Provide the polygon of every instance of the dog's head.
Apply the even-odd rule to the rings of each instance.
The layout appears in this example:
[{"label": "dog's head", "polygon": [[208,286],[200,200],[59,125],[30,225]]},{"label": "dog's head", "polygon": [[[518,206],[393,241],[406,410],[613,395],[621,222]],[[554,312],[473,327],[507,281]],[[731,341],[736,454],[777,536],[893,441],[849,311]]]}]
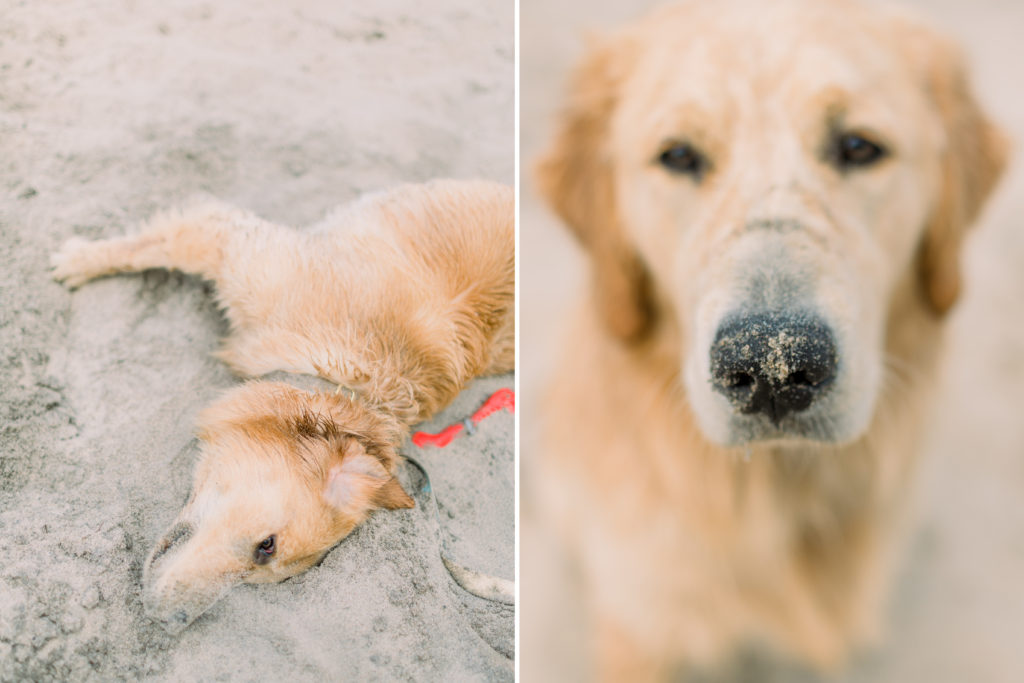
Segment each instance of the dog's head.
[{"label": "dog's head", "polygon": [[843,1],[796,0],[789,2],[693,2],[662,9],[594,46],[574,75],[569,102],[557,138],[537,169],[541,188],[590,254],[597,303],[611,332],[634,345],[662,329],[678,330],[682,381],[701,428],[712,441],[725,446],[793,439],[842,444],[864,433],[874,412],[885,365],[887,321],[900,292],[938,317],[953,304],[959,292],[958,251],[967,225],[974,220],[1004,166],[1005,140],[973,100],[960,57],[950,42],[908,16]]},{"label": "dog's head", "polygon": [[236,583],[277,582],[308,569],[377,508],[413,508],[413,502],[392,474],[397,458],[394,445],[401,439],[397,424],[342,396],[308,393],[280,383],[251,382],[226,394],[200,416],[201,459],[196,467],[192,493],[181,513],[152,551],[144,567],[144,602],[148,614],[172,632],[182,630]]}]

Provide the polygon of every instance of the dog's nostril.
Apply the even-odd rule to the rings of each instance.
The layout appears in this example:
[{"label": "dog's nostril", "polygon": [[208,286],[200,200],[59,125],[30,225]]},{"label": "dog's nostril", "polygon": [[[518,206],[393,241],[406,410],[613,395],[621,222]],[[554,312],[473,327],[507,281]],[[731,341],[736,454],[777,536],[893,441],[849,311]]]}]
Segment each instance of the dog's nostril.
[{"label": "dog's nostril", "polygon": [[830,380],[832,379],[835,373],[835,365],[830,365],[822,368],[818,368],[806,371],[800,371],[794,374],[787,382],[792,385],[805,386],[814,389],[822,387]]},{"label": "dog's nostril", "polygon": [[791,374],[787,379],[785,383],[792,386],[798,386],[813,387],[817,382],[812,381],[808,373],[802,370]]},{"label": "dog's nostril", "polygon": [[755,384],[755,380],[753,376],[747,373],[736,373],[726,380],[727,385],[731,388],[742,388],[749,387]]}]

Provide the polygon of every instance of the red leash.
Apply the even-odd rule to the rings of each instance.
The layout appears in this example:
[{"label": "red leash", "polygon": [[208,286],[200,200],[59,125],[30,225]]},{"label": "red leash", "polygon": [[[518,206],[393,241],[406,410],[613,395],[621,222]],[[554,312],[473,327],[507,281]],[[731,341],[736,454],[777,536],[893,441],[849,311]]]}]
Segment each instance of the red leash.
[{"label": "red leash", "polygon": [[483,419],[504,408],[508,408],[511,413],[515,413],[515,395],[512,389],[503,388],[491,395],[479,410],[462,422],[451,425],[437,434],[432,434],[420,431],[413,434],[412,441],[418,448],[428,444],[440,447],[446,447],[461,431],[466,430],[471,434],[476,431],[476,427]]}]

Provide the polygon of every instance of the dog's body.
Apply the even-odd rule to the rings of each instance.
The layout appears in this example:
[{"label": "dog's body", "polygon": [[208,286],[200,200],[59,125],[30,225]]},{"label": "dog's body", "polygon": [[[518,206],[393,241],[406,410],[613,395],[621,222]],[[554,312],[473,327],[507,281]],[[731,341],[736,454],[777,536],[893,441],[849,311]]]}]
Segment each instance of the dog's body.
[{"label": "dog's body", "polygon": [[958,295],[958,245],[1003,168],[1004,140],[974,103],[955,48],[911,17],[854,3],[797,1],[686,3],[658,11],[594,46],[576,73],[562,127],[539,169],[540,187],[589,253],[594,299],[577,317],[546,403],[544,452],[536,479],[545,520],[553,518],[579,567],[594,623],[596,669],[612,680],[663,679],[677,666],[714,666],[742,643],[764,643],[826,670],[876,635],[876,614],[886,586],[887,562],[939,354],[942,316]]},{"label": "dog's body", "polygon": [[484,182],[435,181],[362,198],[305,232],[293,231],[227,206],[205,206],[156,218],[137,235],[91,243],[73,239],[54,257],[55,277],[75,286],[102,275],[156,268],[179,269],[214,281],[232,330],[218,355],[240,376],[257,377],[276,371],[319,376],[343,388],[337,392],[307,392],[280,382],[253,381],[229,392],[200,416],[199,435],[203,450],[189,502],[147,560],[144,577],[146,610],[173,631],[185,627],[236,582],[278,581],[306,569],[377,508],[412,507],[413,503],[393,476],[408,427],[445,407],[472,377],[514,369],[514,209],[512,188]]},{"label": "dog's body", "polygon": [[914,319],[904,327],[909,340],[923,331],[928,343],[911,346],[903,372],[914,380],[914,389],[882,403],[871,435],[847,447],[720,449],[704,439],[676,382],[672,355],[648,345],[630,350],[598,333],[602,322],[586,313],[573,323],[569,337],[592,340],[562,355],[561,377],[546,397],[545,463],[538,479],[547,519],[557,520],[559,534],[583,573],[583,589],[597,629],[593,655],[607,680],[640,680],[665,677],[672,666],[717,666],[739,643],[763,644],[826,669],[840,664],[851,646],[868,645],[875,634],[874,618],[885,588],[886,559],[907,477],[913,466],[921,415],[938,349],[933,326]]}]

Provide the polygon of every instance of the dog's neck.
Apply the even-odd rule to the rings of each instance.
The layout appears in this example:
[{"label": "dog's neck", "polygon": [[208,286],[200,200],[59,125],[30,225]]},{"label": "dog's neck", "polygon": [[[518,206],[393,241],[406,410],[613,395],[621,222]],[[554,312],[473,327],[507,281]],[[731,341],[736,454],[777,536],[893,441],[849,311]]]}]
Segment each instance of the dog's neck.
[{"label": "dog's neck", "polygon": [[253,376],[266,381],[282,382],[306,391],[343,396],[362,404],[376,412],[388,414],[407,427],[423,419],[421,414],[424,408],[414,382],[393,362],[379,362],[374,364],[338,363],[320,363],[300,357],[293,359],[282,359],[288,368],[264,373],[253,372]]}]

